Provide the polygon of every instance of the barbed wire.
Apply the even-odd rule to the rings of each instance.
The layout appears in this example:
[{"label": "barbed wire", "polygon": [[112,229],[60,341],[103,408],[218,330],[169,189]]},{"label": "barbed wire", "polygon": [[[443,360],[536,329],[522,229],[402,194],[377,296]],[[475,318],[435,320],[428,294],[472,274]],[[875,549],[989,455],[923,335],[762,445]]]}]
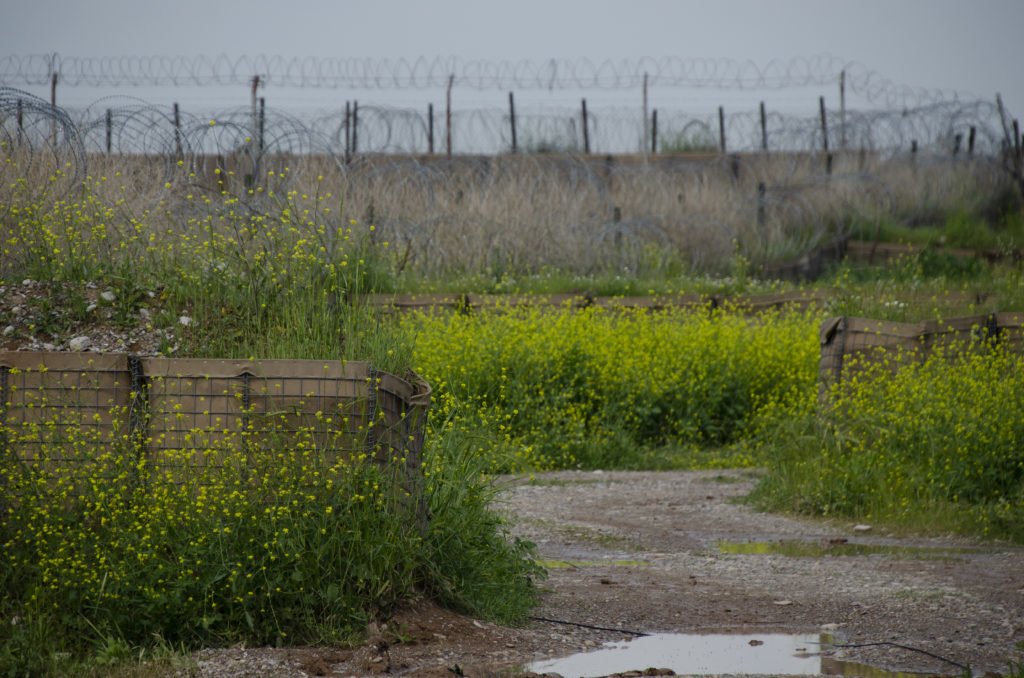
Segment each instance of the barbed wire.
[{"label": "barbed wire", "polygon": [[[814,204],[823,186],[856,186],[857,204],[892,205],[881,178],[863,170],[806,181],[808,163],[824,168],[823,131],[818,118],[770,113],[762,129],[759,111],[733,113],[720,120],[665,109],[661,114],[657,164],[637,166],[634,161],[614,162],[613,153],[633,153],[649,144],[640,112],[630,108],[595,108],[587,120],[590,154],[585,153],[582,114],[569,109],[527,107],[518,117],[518,156],[528,163],[534,157],[538,166],[503,183],[499,177],[503,164],[489,159],[511,151],[511,115],[499,109],[465,110],[452,114],[453,157],[446,162],[444,131],[437,129],[432,147],[427,111],[367,106],[355,111],[335,110],[299,116],[273,107],[238,107],[210,115],[193,113],[131,97],[105,97],[82,109],[65,110],[19,90],[0,87],[0,151],[18,156],[19,172],[44,176],[60,169],[48,185],[58,192],[71,192],[106,157],[138,158],[134,172],[145,168],[150,186],[179,181],[183,169],[199,179],[214,180],[220,168],[252,182],[286,166],[331,167],[352,183],[389,195],[415,195],[416,213],[379,217],[381,231],[432,253],[431,266],[447,262],[448,245],[435,245],[445,225],[464,216],[451,197],[468,191],[484,202],[514,184],[522,195],[543,195],[553,175],[572,194],[595,196],[592,206],[580,210],[564,228],[565,236],[597,249],[618,251],[628,268],[638,265],[644,243],[664,243],[667,233],[715,233],[714,245],[692,250],[692,265],[699,268],[728,255],[728,247],[739,226],[766,211],[787,222],[817,225],[805,246],[810,249],[825,238],[827,218]],[[904,165],[912,153],[918,166],[955,163],[959,155],[997,168],[1005,152],[998,110],[987,102],[947,102],[917,109],[893,111],[847,111],[842,124],[829,127],[829,142],[844,165],[876,165],[891,157]],[[634,183],[641,193],[648,184],[693,183],[689,176],[738,171],[737,153],[772,160],[772,171],[761,178],[768,188],[760,198],[748,192],[741,200],[711,211],[688,208],[675,224],[667,225],[662,215],[641,213],[625,218],[612,218],[613,205],[605,183]],[[495,227],[487,248],[496,251],[515,251],[506,229]],[[294,180],[294,172],[274,179],[280,188]],[[746,176],[764,160],[743,161]],[[719,132],[724,130],[729,153],[722,153]]]},{"label": "barbed wire", "polygon": [[31,175],[33,164],[38,164],[59,170],[59,177],[69,186],[80,183],[85,176],[86,160],[87,155],[79,127],[68,113],[44,100],[22,91],[0,86],[0,150],[7,156],[14,152],[27,159],[22,171]]},{"label": "barbed wire", "polygon": [[650,87],[734,90],[777,89],[835,85],[842,79],[847,90],[866,101],[887,108],[917,107],[960,98],[956,91],[903,86],[862,65],[829,55],[770,61],[764,64],[744,60],[671,57],[626,59],[475,60],[446,57],[407,59],[337,58],[264,55],[80,57],[48,54],[0,56],[0,84],[11,86],[50,85],[56,75],[61,85],[103,87],[179,86],[233,86],[250,84],[257,75],[261,84],[282,87],[368,89],[424,89],[454,86],[480,90],[625,90]]},{"label": "barbed wire", "polygon": [[53,144],[55,126],[62,140],[76,139],[87,152],[176,156],[232,152],[249,147],[268,153],[325,153],[349,158],[358,154],[446,154],[450,140],[452,154],[587,152],[593,153],[696,152],[754,152],[758,151],[805,152],[826,148],[891,153],[918,149],[935,153],[997,155],[1005,142],[998,108],[987,101],[950,101],[912,109],[825,111],[829,123],[823,128],[820,117],[767,112],[763,118],[758,110],[704,115],[676,109],[659,109],[656,129],[633,107],[591,107],[585,120],[580,110],[555,107],[523,107],[515,117],[516,140],[513,147],[513,120],[507,109],[464,109],[452,111],[450,124],[426,110],[377,106],[295,113],[276,107],[238,107],[218,112],[180,110],[177,106],[156,105],[134,97],[106,97],[80,109],[55,108],[40,98],[16,89],[0,88],[0,133],[14,141],[41,147]]},{"label": "barbed wire", "polygon": [[[210,115],[159,106],[134,97],[107,97],[81,109],[65,110],[20,90],[0,87],[0,212],[10,207],[4,195],[24,190],[57,195],[81,190],[84,177],[130,172],[133,205],[171,215],[184,228],[217,222],[218,201],[192,200],[193,194],[214,195],[230,190],[242,209],[265,213],[272,193],[251,190],[255,187],[306,191],[325,175],[342,201],[338,218],[375,223],[379,237],[394,244],[398,265],[427,274],[449,270],[516,270],[553,266],[589,273],[613,267],[627,274],[680,257],[696,271],[723,271],[741,241],[744,256],[762,264],[797,259],[831,242],[859,219],[870,224],[893,214],[914,219],[931,216],[939,206],[966,199],[979,200],[1006,181],[999,114],[989,102],[946,102],[908,110],[847,111],[844,123],[827,128],[834,159],[824,151],[822,127],[818,118],[769,113],[762,137],[759,111],[737,112],[723,118],[728,150],[720,151],[719,120],[665,109],[659,117],[663,153],[635,153],[647,141],[641,114],[632,108],[595,108],[588,122],[590,153],[583,153],[581,112],[555,108],[524,108],[518,121],[519,153],[511,154],[511,115],[496,109],[458,111],[452,116],[453,154],[448,157],[438,128],[432,155],[427,153],[429,121],[424,110],[361,106],[358,118],[339,109],[301,116],[273,107],[238,107]],[[127,198],[119,189],[108,196],[115,207]],[[633,155],[615,156],[614,148],[625,148]]]}]

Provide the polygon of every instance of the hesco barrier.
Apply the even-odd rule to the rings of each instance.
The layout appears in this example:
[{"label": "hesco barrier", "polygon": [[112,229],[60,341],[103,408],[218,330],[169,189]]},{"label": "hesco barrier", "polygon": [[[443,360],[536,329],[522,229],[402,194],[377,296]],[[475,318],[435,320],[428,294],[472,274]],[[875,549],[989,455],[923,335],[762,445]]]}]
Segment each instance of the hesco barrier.
[{"label": "hesco barrier", "polygon": [[820,329],[821,350],[819,368],[819,376],[823,391],[833,384],[842,381],[856,365],[865,365],[885,360],[895,367],[908,361],[920,360],[939,347],[966,347],[984,340],[995,341],[1018,353],[1024,352],[1024,313],[995,313],[946,320],[903,323],[852,317],[836,317],[823,322]]},{"label": "hesco barrier", "polygon": [[480,310],[497,310],[536,306],[579,308],[597,307],[609,309],[642,309],[651,310],[711,308],[727,307],[756,312],[785,308],[803,308],[823,304],[834,295],[826,289],[747,296],[688,294],[656,296],[594,296],[582,293],[570,294],[409,294],[396,295],[386,294],[365,295],[361,298],[365,303],[393,311],[424,311],[436,309],[469,312]]},{"label": "hesco barrier", "polygon": [[408,380],[374,369],[369,363],[307,360],[258,360],[246,361],[154,358],[117,354],[0,351],[0,453],[40,465],[70,469],[89,460],[99,449],[119,449],[125,454],[145,455],[153,473],[177,482],[197,466],[224,464],[228,453],[302,440],[313,447],[324,464],[365,454],[381,465],[393,467],[406,491],[414,498],[418,514],[424,517],[420,462],[431,392],[427,383],[417,379]]},{"label": "hesco barrier", "polygon": [[845,245],[845,256],[854,261],[871,264],[883,264],[900,258],[912,256],[928,251],[961,259],[976,259],[992,263],[1004,261],[1021,262],[1024,258],[1024,249],[973,249],[949,247],[941,245],[917,245],[871,241],[848,240]]}]

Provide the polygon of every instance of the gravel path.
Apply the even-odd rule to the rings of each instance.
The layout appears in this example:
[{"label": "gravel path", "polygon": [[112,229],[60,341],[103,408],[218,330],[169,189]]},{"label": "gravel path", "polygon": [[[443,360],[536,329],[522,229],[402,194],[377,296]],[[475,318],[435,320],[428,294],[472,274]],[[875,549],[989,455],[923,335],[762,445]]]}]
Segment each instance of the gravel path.
[{"label": "gravel path", "polygon": [[[903,538],[875,528],[757,513],[737,500],[749,492],[757,479],[748,471],[701,472],[562,472],[504,479],[501,507],[516,524],[516,533],[535,541],[550,574],[537,618],[629,631],[763,635],[774,632],[827,633],[839,642],[867,647],[825,649],[824,672],[856,671],[852,662],[897,671],[958,675],[957,664],[970,665],[977,675],[1008,670],[1008,661],[1024,662],[1024,548],[955,538]],[[632,638],[630,634],[538,620],[525,629],[509,629],[475,621],[423,604],[395,620],[407,642],[389,644],[387,627],[366,647],[350,652],[322,649],[208,651],[199,655],[199,675],[390,675],[431,676],[521,675],[529,662],[595,648],[604,642]],[[262,668],[248,673],[240,652],[250,661],[264,661]]]}]

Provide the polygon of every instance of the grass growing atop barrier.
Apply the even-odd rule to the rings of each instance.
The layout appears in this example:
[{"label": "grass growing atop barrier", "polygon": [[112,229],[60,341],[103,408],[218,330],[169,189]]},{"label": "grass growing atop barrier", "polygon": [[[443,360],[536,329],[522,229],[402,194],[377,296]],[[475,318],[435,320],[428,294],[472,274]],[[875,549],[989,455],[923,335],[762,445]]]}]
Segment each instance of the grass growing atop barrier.
[{"label": "grass growing atop barrier", "polygon": [[762,432],[768,473],[752,498],[763,507],[829,516],[881,521],[917,529],[953,531],[1024,541],[1024,358],[996,346],[978,350],[940,350],[921,361],[908,364],[893,372],[887,361],[845,368],[848,376],[830,392],[828,404],[820,413],[809,407],[779,412],[774,423]]},{"label": "grass growing atop barrier", "polygon": [[415,369],[435,386],[435,404],[432,416],[445,419],[447,428],[478,439],[481,453],[490,457],[495,471],[584,467],[627,468],[682,466],[705,463],[750,465],[754,461],[748,454],[720,454],[711,459],[695,450],[723,447],[744,437],[767,407],[786,405],[814,388],[817,360],[817,326],[815,313],[778,312],[749,317],[736,310],[661,311],[551,308],[508,309],[476,314],[412,314],[402,319],[403,326],[415,339]]},{"label": "grass growing atop barrier", "polygon": [[[379,290],[388,277],[383,265],[391,243],[377,239],[375,226],[341,218],[340,199],[315,182],[309,193],[277,187],[286,183],[286,172],[274,173],[264,186],[238,194],[205,186],[192,174],[141,202],[133,178],[116,171],[107,176],[92,177],[67,195],[50,192],[21,178],[0,187],[0,284],[20,283],[25,278],[59,287],[61,299],[44,317],[46,326],[30,328],[57,344],[75,327],[86,326],[109,308],[113,321],[125,329],[140,325],[167,332],[161,351],[168,354],[226,358],[304,358],[370,360],[379,368],[400,373],[408,368],[409,352],[371,310],[350,302],[360,294]],[[87,286],[101,287],[111,300],[91,308],[86,298]],[[17,163],[8,163],[7,173],[17,171]]]},{"label": "grass growing atop barrier", "polygon": [[913,322],[1024,309],[1024,270],[1019,264],[1009,263],[987,265],[975,260],[964,261],[948,255],[927,251],[892,262],[884,267],[857,268],[845,263],[835,270],[831,279],[823,283],[834,292],[826,308],[827,314],[835,316],[853,316],[900,322]]},{"label": "grass growing atop barrier", "polygon": [[[900,223],[889,215],[871,223],[857,222],[851,231],[854,236],[864,240],[895,243],[983,250],[999,253],[1007,253],[1024,248],[1024,219],[1021,215],[1019,197],[1011,189],[1000,205],[989,206],[981,211],[990,212],[995,208],[996,214],[978,215],[979,210],[955,209],[945,215],[937,214],[931,224],[910,226]],[[994,198],[999,201],[998,193]]]}]

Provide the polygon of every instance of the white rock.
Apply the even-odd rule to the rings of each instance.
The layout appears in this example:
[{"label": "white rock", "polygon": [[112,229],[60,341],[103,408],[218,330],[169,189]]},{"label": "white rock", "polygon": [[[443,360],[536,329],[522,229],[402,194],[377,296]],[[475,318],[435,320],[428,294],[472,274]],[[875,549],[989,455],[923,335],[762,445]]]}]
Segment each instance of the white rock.
[{"label": "white rock", "polygon": [[71,339],[68,344],[69,350],[75,352],[81,352],[87,350],[92,344],[90,337],[82,335]]},{"label": "white rock", "polygon": [[31,279],[27,279],[23,280],[22,285],[28,287],[32,286],[35,282]]},{"label": "white rock", "polygon": [[186,315],[181,315],[178,320],[179,324],[186,327],[191,325],[193,321],[192,318]]},{"label": "white rock", "polygon": [[3,333],[2,331],[3,336],[10,336],[14,333],[16,328],[12,325],[9,325],[4,328]]},{"label": "white rock", "polygon": [[863,524],[858,524],[853,526],[853,531],[864,532],[869,531],[873,528],[871,525]]},{"label": "white rock", "polygon": [[91,313],[92,312],[97,308],[97,304],[95,303],[89,303],[86,308],[87,313]]},{"label": "white rock", "polygon": [[140,308],[139,311],[139,315],[144,319],[148,319],[152,316],[151,315],[149,310],[145,308]]},{"label": "white rock", "polygon": [[113,302],[116,298],[116,294],[111,290],[106,290],[100,294],[101,299],[107,302]]},{"label": "white rock", "polygon": [[41,348],[45,351],[51,352],[56,350],[56,346],[54,344],[50,343],[43,343]]}]

